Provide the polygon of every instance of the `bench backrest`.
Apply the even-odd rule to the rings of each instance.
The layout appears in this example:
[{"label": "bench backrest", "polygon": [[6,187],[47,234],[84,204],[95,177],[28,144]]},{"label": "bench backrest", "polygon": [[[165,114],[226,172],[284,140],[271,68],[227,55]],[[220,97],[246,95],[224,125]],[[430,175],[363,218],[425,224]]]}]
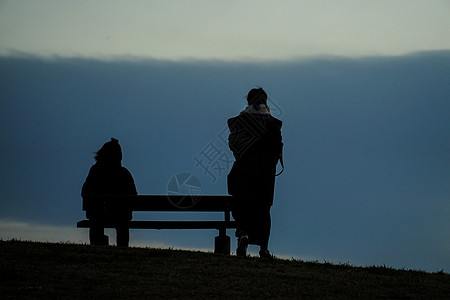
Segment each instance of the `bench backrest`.
[{"label": "bench backrest", "polygon": [[103,195],[99,196],[85,195],[83,198],[83,211],[93,211],[107,209],[125,209],[133,211],[210,211],[225,212],[229,211],[232,199],[232,196],[224,195],[204,195],[200,196],[180,195],[143,195],[131,196]]}]

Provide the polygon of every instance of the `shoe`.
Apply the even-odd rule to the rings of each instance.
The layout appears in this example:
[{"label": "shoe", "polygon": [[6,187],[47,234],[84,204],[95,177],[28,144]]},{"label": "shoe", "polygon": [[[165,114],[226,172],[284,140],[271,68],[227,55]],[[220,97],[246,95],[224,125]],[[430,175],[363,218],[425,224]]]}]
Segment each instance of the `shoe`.
[{"label": "shoe", "polygon": [[261,249],[259,252],[260,259],[261,258],[265,258],[272,259],[274,258],[272,254],[270,254],[270,252],[266,249]]},{"label": "shoe", "polygon": [[248,240],[248,236],[246,235],[242,235],[242,236],[238,238],[238,246],[236,252],[237,256],[246,257],[247,255]]}]

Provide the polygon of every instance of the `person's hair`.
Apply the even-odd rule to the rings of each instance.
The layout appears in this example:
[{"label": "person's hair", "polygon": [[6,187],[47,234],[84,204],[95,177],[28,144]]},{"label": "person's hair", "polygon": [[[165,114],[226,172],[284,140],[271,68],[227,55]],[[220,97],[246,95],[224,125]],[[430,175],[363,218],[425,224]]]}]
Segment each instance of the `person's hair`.
[{"label": "person's hair", "polygon": [[249,106],[252,105],[255,107],[261,104],[267,104],[267,94],[263,89],[262,87],[258,88],[255,88],[249,91],[248,95],[247,96],[247,101]]},{"label": "person's hair", "polygon": [[121,147],[118,140],[114,138],[111,138],[111,141],[108,142],[103,145],[98,151],[94,153],[95,155],[94,157],[97,162],[104,163],[120,163],[122,159],[122,152]]}]

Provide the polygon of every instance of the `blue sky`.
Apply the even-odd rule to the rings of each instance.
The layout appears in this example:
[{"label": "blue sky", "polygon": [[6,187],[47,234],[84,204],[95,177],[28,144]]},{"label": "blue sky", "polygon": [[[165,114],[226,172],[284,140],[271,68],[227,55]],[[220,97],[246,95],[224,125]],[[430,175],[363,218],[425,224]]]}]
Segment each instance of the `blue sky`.
[{"label": "blue sky", "polygon": [[[80,188],[93,161],[92,153],[111,137],[119,138],[124,152],[124,165],[133,173],[139,194],[166,194],[169,181],[178,173],[189,172],[198,177],[206,194],[225,194],[227,163],[222,161],[223,170],[207,175],[196,163],[205,148],[215,146],[230,161],[232,156],[223,140],[227,119],[245,108],[245,95],[251,87],[262,86],[268,91],[275,115],[284,121],[286,171],[277,180],[270,249],[279,256],[342,262],[358,265],[384,265],[433,271],[450,268],[449,213],[450,179],[449,100],[450,44],[447,36],[449,25],[448,15],[449,1],[430,1],[426,7],[415,1],[380,2],[372,5],[349,1],[330,11],[322,7],[335,7],[334,1],[283,2],[256,8],[249,1],[242,6],[232,3],[225,7],[219,1],[194,9],[182,0],[172,7],[156,2],[136,3],[134,10],[121,2],[93,4],[84,7],[63,1],[4,2],[0,3],[0,136],[2,140],[0,172],[0,239],[17,238],[37,240],[87,242],[87,230],[75,228],[76,221],[82,219]],[[133,231],[131,240],[132,245],[211,249],[215,231]],[[265,17],[264,27],[255,26],[251,11]],[[98,41],[100,30],[118,43],[113,45]],[[169,215],[145,214],[136,218],[173,218]],[[347,33],[342,39],[336,39],[336,30]],[[380,27],[377,16],[387,18]],[[396,13],[402,3],[405,15]],[[124,21],[134,15],[132,25]],[[312,16],[299,8],[307,8]]]}]

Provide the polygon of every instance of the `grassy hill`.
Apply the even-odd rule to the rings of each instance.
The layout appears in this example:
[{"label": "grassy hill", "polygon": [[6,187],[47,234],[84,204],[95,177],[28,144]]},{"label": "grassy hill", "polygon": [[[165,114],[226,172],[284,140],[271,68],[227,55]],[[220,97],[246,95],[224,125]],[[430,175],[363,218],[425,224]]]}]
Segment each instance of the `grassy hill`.
[{"label": "grassy hill", "polygon": [[98,247],[83,245],[5,241],[0,241],[0,299],[165,299],[169,298],[198,299],[224,298],[231,299],[241,298],[330,299],[389,299],[396,298],[415,299],[450,299],[450,275],[442,272],[434,273],[406,270],[397,270],[385,267],[353,267],[346,265],[284,260],[262,260],[258,258],[241,258],[201,252],[137,248]]}]

